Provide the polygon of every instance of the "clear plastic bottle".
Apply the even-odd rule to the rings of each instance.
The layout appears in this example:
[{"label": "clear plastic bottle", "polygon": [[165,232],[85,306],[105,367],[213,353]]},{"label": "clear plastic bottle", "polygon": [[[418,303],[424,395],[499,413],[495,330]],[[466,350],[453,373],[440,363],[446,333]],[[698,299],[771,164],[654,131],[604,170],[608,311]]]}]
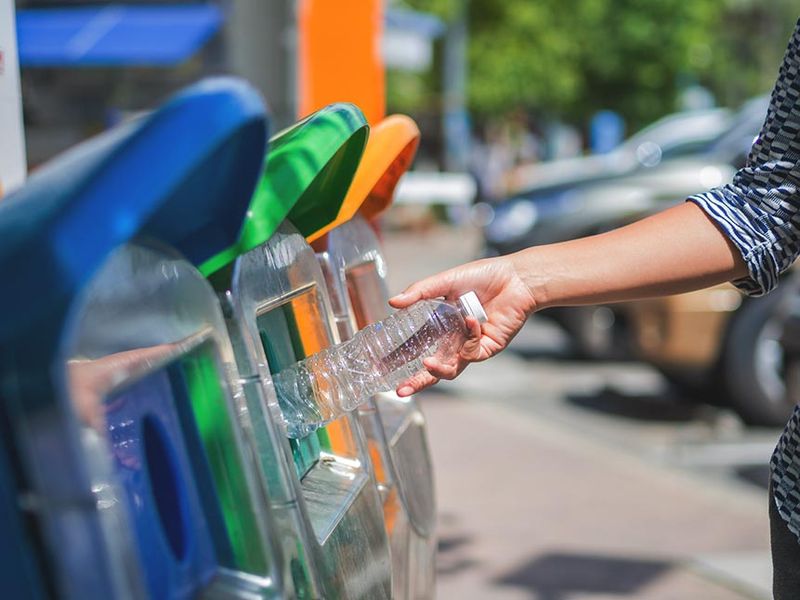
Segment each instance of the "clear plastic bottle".
[{"label": "clear plastic bottle", "polygon": [[423,300],[359,331],[349,340],[308,357],[280,371],[273,378],[279,402],[290,438],[303,437],[344,414],[353,410],[377,392],[390,390],[424,369],[422,362],[424,358],[435,355],[444,359],[451,357],[461,346],[468,335],[464,317],[473,316],[481,323],[487,320],[484,310],[474,292],[469,292],[454,302],[439,300]]}]

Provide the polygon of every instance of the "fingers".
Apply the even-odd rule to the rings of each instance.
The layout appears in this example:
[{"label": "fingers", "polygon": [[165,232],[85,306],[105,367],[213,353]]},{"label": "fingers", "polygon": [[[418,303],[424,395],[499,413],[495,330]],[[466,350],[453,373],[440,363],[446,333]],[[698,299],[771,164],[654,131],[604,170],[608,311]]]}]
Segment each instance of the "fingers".
[{"label": "fingers", "polygon": [[408,287],[404,291],[389,299],[389,303],[392,307],[400,309],[411,305],[423,298],[427,297],[424,291],[427,288],[423,282],[418,282]]},{"label": "fingers", "polygon": [[456,363],[451,364],[442,362],[432,357],[428,357],[422,362],[426,369],[420,372],[398,386],[396,393],[401,397],[405,397],[418,392],[437,383],[442,379],[447,380],[455,379],[458,375],[468,363],[460,360]]},{"label": "fingers", "polygon": [[[481,360],[481,352],[482,330],[480,322],[473,317],[469,316],[464,320],[467,327],[467,337],[460,348],[454,348],[448,352],[456,360],[445,362],[434,356],[424,359],[423,364],[426,370],[421,372],[399,385],[395,392],[401,397],[409,396],[435,384],[440,380],[451,380],[456,378],[470,362]],[[450,288],[445,277],[438,282],[435,277],[414,284],[403,293],[391,299],[390,303],[398,309],[411,304],[422,298],[445,296]]]},{"label": "fingers", "polygon": [[466,323],[468,331],[467,339],[458,350],[456,360],[449,362],[444,362],[434,356],[423,359],[423,364],[426,370],[421,372],[401,384],[396,391],[399,396],[403,397],[411,395],[435,384],[440,380],[451,380],[456,378],[470,362],[479,361],[481,349],[481,324],[473,317],[466,317]]},{"label": "fingers", "polygon": [[397,388],[396,393],[401,397],[407,397],[433,385],[438,382],[437,378],[427,371],[422,371],[401,384]]},{"label": "fingers", "polygon": [[466,365],[460,361],[444,362],[434,357],[431,357],[424,359],[423,364],[429,373],[438,379],[451,380],[457,376]]},{"label": "fingers", "polygon": [[452,287],[452,278],[450,272],[445,272],[422,280],[411,285],[402,292],[393,297],[389,300],[389,304],[395,308],[404,308],[422,299],[427,299],[448,296]]},{"label": "fingers", "polygon": [[473,317],[469,316],[464,319],[467,327],[467,338],[462,345],[458,352],[459,358],[467,362],[474,362],[480,360],[481,351],[482,331],[481,325],[479,321]]}]

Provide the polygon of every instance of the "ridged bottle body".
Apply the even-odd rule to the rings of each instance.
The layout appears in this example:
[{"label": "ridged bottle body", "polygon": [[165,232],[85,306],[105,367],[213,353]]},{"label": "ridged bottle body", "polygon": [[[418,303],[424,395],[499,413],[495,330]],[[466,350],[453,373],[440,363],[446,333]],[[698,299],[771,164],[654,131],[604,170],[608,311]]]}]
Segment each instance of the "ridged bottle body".
[{"label": "ridged bottle body", "polygon": [[282,370],[273,377],[278,398],[290,438],[304,437],[320,427],[356,408],[377,392],[390,390],[424,369],[422,359],[434,355],[444,360],[456,353],[466,338],[466,326],[461,310],[456,304],[437,300],[424,300],[394,313],[386,319],[368,326],[356,333],[350,340],[328,348]]}]

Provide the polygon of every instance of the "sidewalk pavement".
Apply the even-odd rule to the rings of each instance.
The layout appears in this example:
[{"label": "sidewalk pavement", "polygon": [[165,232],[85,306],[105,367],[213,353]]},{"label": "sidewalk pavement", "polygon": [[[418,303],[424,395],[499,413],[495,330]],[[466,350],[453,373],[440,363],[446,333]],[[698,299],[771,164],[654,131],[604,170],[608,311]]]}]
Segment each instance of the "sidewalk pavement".
[{"label": "sidewalk pavement", "polygon": [[439,515],[438,599],[447,600],[584,600],[631,598],[646,600],[733,600],[769,597],[768,527],[765,509],[755,495],[738,495],[715,484],[706,487],[693,476],[645,462],[529,414],[433,390],[422,395],[436,472]]}]

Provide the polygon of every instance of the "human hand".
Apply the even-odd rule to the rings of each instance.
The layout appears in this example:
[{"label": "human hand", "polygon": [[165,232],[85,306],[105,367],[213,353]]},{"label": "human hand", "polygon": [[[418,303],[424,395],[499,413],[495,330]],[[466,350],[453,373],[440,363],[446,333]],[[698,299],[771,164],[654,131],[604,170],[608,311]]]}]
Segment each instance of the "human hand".
[{"label": "human hand", "polygon": [[426,358],[423,362],[426,370],[397,386],[398,396],[408,396],[434,384],[441,379],[453,379],[463,371],[469,363],[486,360],[503,350],[523,326],[529,314],[535,310],[536,303],[528,287],[523,281],[515,267],[512,257],[500,257],[472,262],[422,280],[409,286],[405,291],[390,299],[390,304],[396,308],[404,308],[420,300],[442,297],[451,301],[470,291],[475,291],[489,319],[482,325],[472,317],[467,317],[468,338],[458,351],[447,362],[435,357]]}]

